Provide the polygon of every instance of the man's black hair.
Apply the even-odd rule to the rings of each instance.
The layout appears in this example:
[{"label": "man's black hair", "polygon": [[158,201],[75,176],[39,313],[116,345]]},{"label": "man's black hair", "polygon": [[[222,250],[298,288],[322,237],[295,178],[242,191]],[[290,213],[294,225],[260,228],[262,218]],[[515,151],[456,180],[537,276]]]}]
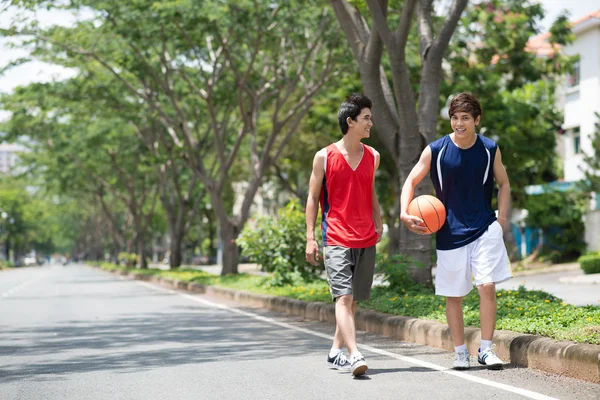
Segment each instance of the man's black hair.
[{"label": "man's black hair", "polygon": [[372,110],[372,102],[369,98],[362,94],[358,93],[354,93],[347,97],[347,98],[341,105],[338,112],[338,122],[341,130],[344,135],[348,132],[349,127],[347,121],[348,116],[353,120],[356,120],[362,109],[367,108]]}]

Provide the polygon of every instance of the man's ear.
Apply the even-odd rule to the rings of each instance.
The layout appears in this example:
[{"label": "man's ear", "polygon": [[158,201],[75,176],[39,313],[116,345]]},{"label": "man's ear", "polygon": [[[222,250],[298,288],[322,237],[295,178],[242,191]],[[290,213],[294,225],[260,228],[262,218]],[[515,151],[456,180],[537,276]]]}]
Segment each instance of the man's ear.
[{"label": "man's ear", "polygon": [[347,121],[348,126],[352,126],[350,125],[353,124],[354,121],[353,120],[351,117],[347,117],[346,123]]},{"label": "man's ear", "polygon": [[481,119],[481,116],[478,116],[475,121],[475,126],[479,126],[478,125]]}]

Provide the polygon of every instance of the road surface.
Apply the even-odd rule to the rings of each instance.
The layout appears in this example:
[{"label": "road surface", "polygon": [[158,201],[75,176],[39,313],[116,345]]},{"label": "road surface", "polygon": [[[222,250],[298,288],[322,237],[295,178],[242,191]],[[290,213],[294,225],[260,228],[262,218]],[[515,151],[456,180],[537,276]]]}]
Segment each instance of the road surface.
[{"label": "road surface", "polygon": [[356,379],[349,374],[328,369],[324,360],[331,345],[332,325],[304,321],[260,309],[252,309],[204,296],[169,290],[147,283],[125,279],[85,266],[70,265],[19,269],[0,272],[0,400],[125,399],[303,399],[461,399],[600,399],[600,385],[509,366],[502,371],[490,371],[477,367],[465,372],[449,370],[454,355],[437,349],[393,340],[385,337],[359,332],[359,342],[370,367],[366,378]]}]

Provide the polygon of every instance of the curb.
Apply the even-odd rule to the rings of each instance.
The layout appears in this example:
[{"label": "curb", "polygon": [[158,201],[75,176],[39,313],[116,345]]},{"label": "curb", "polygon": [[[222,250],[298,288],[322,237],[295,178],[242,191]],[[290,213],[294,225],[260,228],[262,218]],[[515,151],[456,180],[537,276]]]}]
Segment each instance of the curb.
[{"label": "curb", "polygon": [[[561,375],[600,384],[600,346],[596,345],[571,342],[559,342],[546,337],[500,330],[496,330],[494,337],[495,351],[501,359],[510,360],[511,364],[521,367],[532,368],[555,374]],[[249,306],[259,307],[300,317],[306,320],[313,320],[335,324],[335,308],[332,303],[308,302],[289,298],[258,294],[230,289],[122,271],[111,272],[137,280],[149,281],[171,289],[185,290],[236,301]],[[454,347],[449,327],[439,322],[409,317],[392,315],[358,308],[355,319],[357,329],[390,337],[397,340],[411,342],[439,348],[453,353]],[[477,354],[480,338],[479,328],[465,327],[465,342],[471,354]]]}]

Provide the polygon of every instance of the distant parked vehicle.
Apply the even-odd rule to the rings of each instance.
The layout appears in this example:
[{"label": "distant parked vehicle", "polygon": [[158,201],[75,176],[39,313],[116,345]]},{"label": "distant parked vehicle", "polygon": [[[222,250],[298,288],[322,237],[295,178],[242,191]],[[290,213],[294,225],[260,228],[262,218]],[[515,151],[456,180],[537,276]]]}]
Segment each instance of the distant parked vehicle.
[{"label": "distant parked vehicle", "polygon": [[24,258],[23,263],[26,266],[37,265],[38,263],[35,257],[34,257],[29,256]]}]

